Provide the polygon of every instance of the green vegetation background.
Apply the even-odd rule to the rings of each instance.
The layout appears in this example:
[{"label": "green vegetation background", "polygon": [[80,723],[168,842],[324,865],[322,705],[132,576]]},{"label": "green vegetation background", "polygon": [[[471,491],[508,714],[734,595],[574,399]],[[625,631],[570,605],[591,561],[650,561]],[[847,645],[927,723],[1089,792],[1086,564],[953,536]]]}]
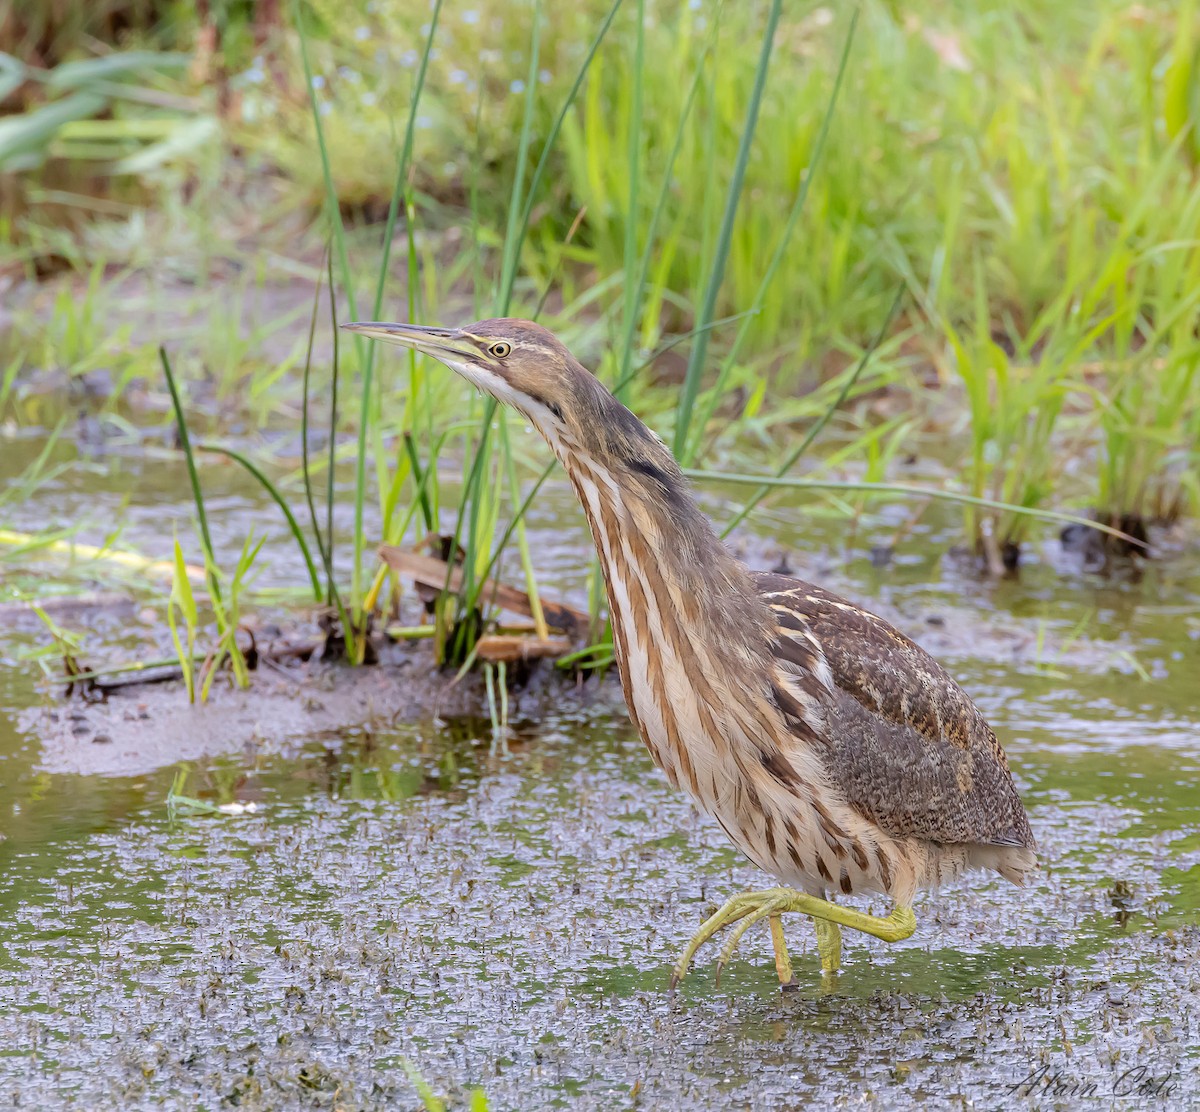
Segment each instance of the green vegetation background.
[{"label": "green vegetation background", "polygon": [[[0,351],[0,412],[45,423],[30,386],[39,376],[109,371],[113,412],[140,383],[162,384],[158,345],[168,344],[185,412],[219,440],[235,411],[259,430],[295,422],[300,392],[332,432],[328,457],[304,459],[308,494],[341,464],[353,470],[356,511],[347,605],[351,618],[371,599],[373,541],[416,542],[461,504],[455,535],[467,550],[468,587],[494,567],[500,544],[515,540],[532,594],[537,592],[522,525],[503,526],[528,500],[546,461],[447,375],[406,358],[382,375],[370,344],[345,344],[335,359],[328,317],[310,330],[312,286],[329,277],[345,315],[456,322],[496,313],[540,316],[664,435],[684,463],[709,474],[766,473],[840,397],[831,450],[808,471],[878,483],[916,436],[936,434],[950,493],[1030,509],[1091,513],[1134,534],[1193,514],[1198,503],[1200,238],[1200,16],[1195,3],[1042,2],[831,5],[648,0],[554,4],[531,0],[220,2],[17,0],[0,19],[0,272],[9,292]],[[1027,539],[1034,518],[974,502],[964,503],[964,532],[993,572]],[[137,320],[175,296],[205,323],[188,334],[149,334]],[[308,564],[314,593],[337,603],[330,549],[314,508]],[[296,461],[249,447],[284,502],[299,503]],[[273,303],[262,292],[299,284],[304,296]]]}]

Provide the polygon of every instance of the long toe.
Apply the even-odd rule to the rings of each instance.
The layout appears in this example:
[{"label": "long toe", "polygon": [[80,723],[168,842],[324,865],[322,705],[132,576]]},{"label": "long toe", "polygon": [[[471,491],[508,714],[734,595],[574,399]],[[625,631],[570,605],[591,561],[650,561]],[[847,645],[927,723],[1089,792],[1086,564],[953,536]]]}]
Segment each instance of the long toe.
[{"label": "long toe", "polygon": [[732,958],[744,934],[756,923],[769,916],[777,914],[778,906],[774,901],[764,904],[746,916],[735,926],[720,953],[715,968],[715,984],[719,986],[722,972],[724,968]]},{"label": "long toe", "polygon": [[672,991],[686,975],[698,949],[724,927],[743,920],[750,921],[739,926],[718,961],[718,977],[722,967],[732,954],[748,926],[766,916],[786,909],[787,901],[795,894],[786,889],[772,889],[745,893],[731,898],[713,915],[705,921],[691,939],[674,967],[669,986]]}]

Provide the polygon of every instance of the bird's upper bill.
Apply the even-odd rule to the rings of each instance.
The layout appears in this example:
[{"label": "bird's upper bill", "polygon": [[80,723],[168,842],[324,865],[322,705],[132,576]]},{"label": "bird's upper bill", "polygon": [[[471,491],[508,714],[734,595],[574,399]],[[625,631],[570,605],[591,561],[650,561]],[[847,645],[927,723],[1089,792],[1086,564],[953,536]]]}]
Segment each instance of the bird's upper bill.
[{"label": "bird's upper bill", "polygon": [[442,361],[454,362],[469,359],[478,363],[481,354],[479,342],[471,339],[460,329],[426,326],[404,323],[360,322],[342,325],[345,330],[424,353]]}]

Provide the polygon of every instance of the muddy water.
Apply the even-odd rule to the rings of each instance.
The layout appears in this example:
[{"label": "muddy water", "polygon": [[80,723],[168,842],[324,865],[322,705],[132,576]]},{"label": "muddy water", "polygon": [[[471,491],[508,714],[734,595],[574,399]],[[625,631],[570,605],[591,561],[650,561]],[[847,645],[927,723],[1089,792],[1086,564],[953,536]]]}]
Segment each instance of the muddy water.
[{"label": "muddy water", "polygon": [[[259,723],[251,745],[233,729],[188,765],[188,790],[215,802],[255,802],[256,811],[216,817],[170,817],[170,720],[158,756],[113,754],[85,731],[67,755],[35,727],[45,694],[28,654],[46,640],[35,619],[6,608],[0,646],[0,1105],[391,1108],[419,1106],[409,1067],[455,1105],[481,1087],[493,1108],[728,1107],[1074,1107],[1093,1092],[1105,1107],[1197,1107],[1200,1084],[1200,558],[1185,551],[1136,578],[1079,578],[1053,546],[1037,553],[1019,582],[987,587],[943,557],[952,522],[931,514],[880,568],[868,554],[901,520],[882,511],[847,541],[844,525],[783,510],[763,514],[760,525],[788,547],[741,539],[758,567],[780,561],[873,605],[947,660],[1002,733],[1044,851],[1046,873],[1025,892],[980,876],[920,900],[916,936],[890,948],[848,934],[844,970],[834,991],[821,990],[809,926],[789,923],[800,992],[779,994],[765,934],[750,933],[717,989],[707,955],[673,1000],[665,991],[672,958],[714,901],[763,880],[667,787],[604,692],[562,690],[518,716],[513,737],[498,745],[486,720],[470,718],[324,730],[318,737]],[[166,557],[171,523],[189,520],[181,468],[130,450],[83,458],[28,500],[0,509],[2,528],[44,528],[48,521],[86,520],[81,539],[100,541],[119,517],[125,544]],[[161,591],[95,564],[73,567],[33,554],[0,561],[0,595],[117,592],[131,604],[80,611],[72,621],[95,657],[162,648],[148,607],[161,606]],[[209,487],[219,547],[233,554],[250,525],[271,535],[260,587],[297,582],[298,569],[271,514],[234,471],[216,471]],[[561,544],[568,503],[552,489],[535,523],[534,551],[564,595],[580,599],[587,565],[583,549]],[[0,482],[10,482],[39,445],[3,442]]]}]

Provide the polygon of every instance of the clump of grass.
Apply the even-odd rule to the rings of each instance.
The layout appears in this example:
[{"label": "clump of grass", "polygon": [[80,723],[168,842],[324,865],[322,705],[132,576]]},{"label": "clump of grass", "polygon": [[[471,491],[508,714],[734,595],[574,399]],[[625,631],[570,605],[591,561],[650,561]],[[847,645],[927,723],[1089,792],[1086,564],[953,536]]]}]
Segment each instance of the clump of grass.
[{"label": "clump of grass", "polygon": [[[359,389],[360,407],[355,475],[353,554],[349,606],[342,608],[348,653],[352,662],[362,662],[366,652],[363,580],[363,558],[366,542],[364,514],[367,491],[367,465],[371,432],[379,423],[379,400],[374,382],[374,347],[356,335],[354,339],[355,352],[362,375]],[[301,53],[324,186],[325,212],[329,232],[351,318],[357,319],[355,274],[351,266],[345,229],[334,182],[332,164],[309,58],[309,41],[299,6],[295,8]],[[396,173],[390,197],[374,303],[375,316],[382,306],[392,242],[392,234],[402,198],[408,198],[407,211],[412,215],[411,192],[407,178],[412,155],[414,124],[441,10],[441,0],[436,0],[424,40],[421,63],[410,98],[405,144],[395,161]],[[336,410],[332,422],[328,481],[332,484],[333,436],[336,429]],[[334,591],[329,549],[324,550],[330,594]],[[320,531],[313,514],[313,525],[320,545]],[[331,512],[332,486],[326,508]],[[330,290],[333,297],[333,279],[330,271]],[[415,454],[408,455],[409,464],[416,460]],[[308,480],[306,451],[306,487]],[[308,376],[306,364],[306,398]],[[385,534],[390,522],[385,521]]]},{"label": "clump of grass", "polygon": [[[1068,391],[1067,364],[1058,359],[1014,360],[990,335],[986,302],[981,296],[972,341],[966,344],[953,329],[948,329],[956,367],[966,393],[970,418],[971,446],[965,473],[968,490],[975,498],[1037,509],[1052,490],[1056,462],[1051,439]],[[967,506],[965,527],[990,573],[997,576],[1017,566],[1027,516]]]},{"label": "clump of grass", "polygon": [[[788,254],[750,346],[758,351],[786,336],[866,339],[895,276],[882,262],[895,252],[923,279],[952,320],[970,314],[972,252],[988,258],[992,286],[1019,327],[1057,296],[1065,251],[1087,254],[1086,229],[1111,236],[1111,217],[1135,192],[1164,128],[1185,129],[1189,22],[1185,15],[1139,18],[1118,2],[948,12],[930,4],[904,10],[872,0],[859,6],[863,23],[853,72],[851,113],[830,141],[825,180],[811,197],[818,216],[804,250]],[[757,201],[731,228],[722,310],[751,303],[763,272],[762,244],[773,240],[809,167],[846,24],[824,12],[785,12],[781,19],[788,64],[779,68],[762,108],[754,157],[740,170],[737,155],[770,5],[713,5],[651,5],[618,21],[591,69],[587,91],[570,120],[562,185],[547,216],[560,237],[581,207],[587,206],[582,236],[602,276],[628,271],[630,243],[645,239],[653,160],[642,151],[667,151],[689,89],[676,75],[700,69],[718,20],[720,46],[681,152],[663,226],[687,229],[659,259],[664,288],[687,304],[701,306],[724,195],[738,174]],[[586,43],[610,6],[604,0],[543,10],[536,71],[532,70],[527,20],[512,19],[507,2],[480,0],[469,23],[456,8],[442,21],[439,56],[429,62],[415,150],[425,186],[436,193],[469,175],[463,156],[483,140],[490,179],[479,192],[485,224],[504,217],[498,199],[518,163],[531,75],[542,88],[534,109],[534,131],[545,135],[576,70],[562,58]],[[314,76],[334,140],[356,156],[337,158],[340,197],[389,196],[390,117],[403,117],[409,107],[412,74],[426,65],[418,48],[427,15],[386,0],[357,12],[361,23],[329,8]],[[1167,116],[1150,91],[1165,53],[1175,60]],[[1187,197],[1186,177],[1166,183],[1170,201]],[[310,151],[307,135],[297,137],[299,174]],[[382,43],[391,63],[380,68],[374,56]],[[390,32],[353,37],[359,27]],[[1102,174],[1109,192],[1089,188]]]},{"label": "clump of grass", "polygon": [[[424,1109],[428,1112],[445,1112],[445,1102],[436,1095],[415,1064],[407,1059],[403,1059],[403,1067],[410,1082],[414,1087]],[[488,1112],[489,1102],[483,1089],[475,1088],[471,1090],[467,1106],[470,1112]]]},{"label": "clump of grass", "polygon": [[1144,534],[1145,527],[1154,523],[1171,524],[1200,503],[1197,464],[1200,459],[1200,443],[1196,435],[1196,408],[1192,399],[1199,383],[1200,354],[1194,351],[1155,358],[1151,371],[1134,364],[1116,362],[1106,368],[1103,387],[1097,391],[1097,411],[1102,437],[1097,508],[1099,519]]},{"label": "clump of grass", "polygon": [[[31,608],[50,634],[55,651],[59,656],[69,692],[77,678],[85,674],[85,670],[80,667],[78,659],[83,647],[78,637],[58,624],[43,608],[35,603],[31,603]],[[43,658],[40,654],[37,658],[44,671],[48,671]]]},{"label": "clump of grass", "polygon": [[[194,704],[196,693],[195,671],[196,637],[199,624],[199,615],[181,546],[176,536],[174,543],[174,573],[171,592],[167,607],[167,622],[182,673],[189,702]],[[184,625],[185,637],[181,638],[178,627],[181,619]]]},{"label": "clump of grass", "polygon": [[[734,305],[754,305],[758,311],[733,343],[751,358],[786,342],[789,369],[776,380],[786,390],[808,358],[832,349],[862,349],[898,275],[924,311],[928,328],[917,340],[935,362],[951,359],[973,407],[971,488],[995,501],[1042,506],[1058,484],[1056,453],[1064,400],[1081,387],[1087,364],[1110,358],[1120,345],[1119,322],[1174,311],[1182,302],[1176,273],[1198,265],[1183,94],[1191,61],[1188,17],[1134,18],[1122,4],[1075,6],[982,13],[917,8],[901,22],[890,5],[867,2],[850,82],[853,106],[828,141],[822,174],[811,173],[825,133],[820,109],[835,78],[840,20],[783,17],[787,47],[801,63],[780,68],[766,92],[755,92],[764,32],[779,15],[772,8],[688,8],[619,20],[590,68],[587,90],[566,120],[562,187],[525,267],[546,272],[545,245],[583,212],[578,249],[600,276],[620,276],[615,367],[628,368],[634,332],[645,348],[670,318],[694,314],[699,323]],[[508,43],[522,58],[523,96],[497,96],[494,87],[455,90],[445,69],[474,56],[452,48],[429,72],[425,111],[440,122],[475,120],[493,148],[503,135],[511,157],[504,167],[523,167],[529,119],[547,118],[560,70],[551,68],[547,94],[534,106],[529,90],[535,60],[557,50],[585,11],[598,20],[601,7],[543,15],[536,45]],[[693,459],[728,382],[748,379],[724,362],[717,387],[705,397],[700,379],[710,341],[703,331],[691,351],[672,434],[678,454]],[[1025,539],[1025,518],[971,513],[963,523],[993,569]],[[764,255],[792,220],[801,194],[814,211],[802,248]],[[648,150],[670,151],[671,189],[656,195]],[[417,149],[457,143],[453,123],[418,134]],[[1153,457],[1154,422],[1132,425],[1138,455]],[[446,43],[470,51],[472,34],[451,18]],[[1172,58],[1162,103],[1151,95],[1164,54]],[[487,189],[473,189],[475,224],[487,224]],[[321,100],[335,116],[343,109],[337,90],[325,88]],[[640,246],[655,257],[649,272],[634,265]],[[511,289],[511,235],[500,271]],[[745,190],[756,202],[743,210],[727,202]],[[638,58],[672,58],[672,65],[630,66]],[[675,78],[680,71],[700,77],[699,89]],[[993,92],[986,105],[977,96],[981,81]],[[1156,379],[1138,372],[1157,398]],[[501,34],[525,33],[510,21]]]},{"label": "clump of grass", "polygon": [[[459,665],[472,658],[475,642],[482,632],[487,601],[482,596],[483,586],[511,536],[515,535],[520,560],[539,631],[545,632],[525,529],[523,508],[519,509],[497,545],[499,517],[506,491],[515,507],[520,499],[505,416],[490,397],[484,402],[477,430],[464,448],[463,493],[454,530],[447,547],[448,553],[464,552],[462,586],[452,598],[445,594],[435,609],[435,646],[441,662]],[[517,159],[509,195],[505,234],[492,311],[499,316],[509,315],[519,294],[517,281],[535,204],[544,185],[551,154],[569,112],[622,2],[614,0],[604,19],[600,21],[563,102],[550,125],[540,157],[533,162],[532,143],[539,74],[538,62],[543,21],[539,5],[530,24],[529,65]],[[416,362],[410,362],[410,377]]]},{"label": "clump of grass", "polygon": [[[1196,467],[1200,446],[1195,430],[1200,417],[1200,346],[1193,328],[1200,299],[1200,257],[1190,255],[1178,245],[1169,245],[1122,269],[1114,278],[1114,294],[1124,312],[1116,330],[1116,349],[1113,356],[1086,370],[1081,384],[1093,399],[1101,437],[1097,511],[1102,520],[1127,523],[1140,529],[1153,522],[1170,523],[1199,504]],[[1148,312],[1137,313],[1149,267],[1159,272],[1158,291]],[[1196,195],[1187,210],[1174,218],[1186,229],[1200,231],[1200,195]]]},{"label": "clump of grass", "polygon": [[[228,660],[236,687],[246,688],[250,682],[246,659],[237,641],[240,618],[243,585],[263,544],[262,538],[256,543],[248,536],[229,582],[228,595],[223,594],[201,484],[179,391],[166,350],[160,346],[159,351],[162,367],[171,398],[177,431],[188,472],[207,582],[209,600],[217,624],[217,642],[205,665],[199,692],[201,701],[206,701],[214,678],[223,663]],[[191,656],[180,652],[179,663],[186,677],[191,669]],[[188,684],[189,698],[195,698],[194,681]],[[176,567],[181,568],[186,579],[186,568],[180,555]],[[191,620],[195,606],[185,612],[185,621]],[[179,592],[182,602],[182,590],[177,584],[174,590]]]},{"label": "clump of grass", "polygon": [[[227,777],[218,779],[218,787],[223,789],[221,794],[226,795],[226,802],[218,804],[212,803],[184,793],[190,770],[186,764],[177,768],[165,800],[168,816],[172,819],[184,817],[228,815],[238,815],[256,812],[257,806],[254,802],[242,803],[233,799]],[[220,779],[227,780],[222,786]]]}]

